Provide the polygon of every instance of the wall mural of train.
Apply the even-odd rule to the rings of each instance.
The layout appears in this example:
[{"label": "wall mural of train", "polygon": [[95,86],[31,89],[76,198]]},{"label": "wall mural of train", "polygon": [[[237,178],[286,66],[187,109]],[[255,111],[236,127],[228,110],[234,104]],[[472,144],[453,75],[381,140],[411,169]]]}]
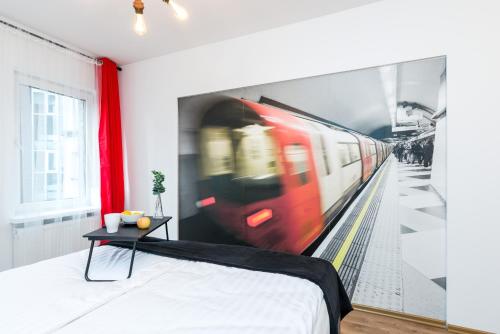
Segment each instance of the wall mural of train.
[{"label": "wall mural of train", "polygon": [[199,126],[198,140],[199,150],[199,180],[197,184],[199,199],[195,205],[219,226],[237,239],[257,247],[300,254],[317,239],[350,199],[369,179],[390,154],[391,145],[346,129],[330,125],[272,106],[242,99],[228,98],[217,103],[204,113]]},{"label": "wall mural of train", "polygon": [[237,244],[317,257],[330,262],[336,269],[353,303],[441,320],[446,319],[446,170],[446,123],[446,57],[437,57],[408,62],[281,81],[263,82],[254,86],[255,77],[240,77],[240,71],[220,79],[215,73],[211,80],[223,89],[178,98],[178,239],[221,244]]}]

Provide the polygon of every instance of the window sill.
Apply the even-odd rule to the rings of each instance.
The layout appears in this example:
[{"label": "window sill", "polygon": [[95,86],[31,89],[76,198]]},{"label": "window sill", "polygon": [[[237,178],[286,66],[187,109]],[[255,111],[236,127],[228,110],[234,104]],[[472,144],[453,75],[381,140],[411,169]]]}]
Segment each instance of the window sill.
[{"label": "window sill", "polygon": [[79,215],[87,215],[90,213],[94,214],[99,212],[101,208],[97,207],[88,206],[86,207],[71,208],[69,209],[55,210],[47,211],[42,214],[32,214],[18,215],[10,219],[10,223],[13,225],[20,225],[31,222],[35,221],[39,221],[43,222],[65,217]]}]

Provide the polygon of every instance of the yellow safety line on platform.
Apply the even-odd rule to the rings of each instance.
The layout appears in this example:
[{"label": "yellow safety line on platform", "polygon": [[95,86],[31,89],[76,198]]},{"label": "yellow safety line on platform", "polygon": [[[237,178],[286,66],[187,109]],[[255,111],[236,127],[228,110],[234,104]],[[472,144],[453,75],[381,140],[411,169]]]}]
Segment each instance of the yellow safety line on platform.
[{"label": "yellow safety line on platform", "polygon": [[339,251],[334,259],[332,263],[336,270],[338,271],[342,264],[351,246],[355,236],[358,231],[365,216],[376,192],[378,188],[382,178],[387,168],[385,166],[382,172],[378,175],[378,179],[371,192],[362,209],[358,215],[349,233],[343,243]]}]

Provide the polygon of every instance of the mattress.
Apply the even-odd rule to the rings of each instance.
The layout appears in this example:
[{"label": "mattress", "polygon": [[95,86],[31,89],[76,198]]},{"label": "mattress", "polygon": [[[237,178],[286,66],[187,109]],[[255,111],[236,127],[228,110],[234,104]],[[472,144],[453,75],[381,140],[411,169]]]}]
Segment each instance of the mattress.
[{"label": "mattress", "polygon": [[86,282],[83,277],[88,251],[82,251],[0,273],[0,333],[126,333],[264,333],[275,334],[288,333],[307,334],[312,333],[323,334],[329,333],[329,318],[322,290],[315,284],[307,280],[286,275],[254,271],[201,262],[179,260],[137,251],[132,277],[126,280],[131,250],[108,246],[95,248],[89,276],[94,279],[118,279],[118,281],[106,283]]}]

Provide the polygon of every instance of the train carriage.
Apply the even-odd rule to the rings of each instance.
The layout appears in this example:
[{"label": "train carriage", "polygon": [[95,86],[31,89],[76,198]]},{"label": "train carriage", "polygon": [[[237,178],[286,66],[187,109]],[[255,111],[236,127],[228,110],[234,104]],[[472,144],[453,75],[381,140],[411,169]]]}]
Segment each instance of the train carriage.
[{"label": "train carriage", "polygon": [[214,105],[203,116],[200,126],[200,180],[198,184],[199,200],[196,205],[233,236],[247,243],[258,247],[296,253],[302,253],[322,232],[364,182],[366,182],[385,158],[382,153],[386,144],[372,140],[368,137],[297,116],[282,109],[249,101],[229,98]]},{"label": "train carriage", "polygon": [[327,223],[340,211],[348,198],[353,195],[361,183],[361,174],[362,168],[360,151],[358,141],[353,135],[346,131],[340,130],[315,122],[308,120],[303,120],[311,129],[309,133],[311,140],[315,164],[317,171],[321,202],[321,207],[324,221]]},{"label": "train carriage", "polygon": [[355,134],[359,142],[360,149],[363,169],[362,174],[362,182],[366,182],[370,178],[374,171],[376,167],[376,162],[374,158],[376,155],[376,151],[374,154],[374,142],[369,138],[359,134]]},{"label": "train carriage", "polygon": [[353,195],[362,183],[362,170],[363,170],[360,146],[356,137],[347,131],[335,129],[337,141],[337,148],[336,152],[337,160],[341,167],[341,172],[339,176],[342,180],[343,186],[343,200],[344,202]]},{"label": "train carriage", "polygon": [[313,122],[308,120],[302,120],[309,130],[309,135],[311,139],[312,149],[318,180],[321,204],[321,210],[323,217],[329,216],[335,203],[342,197],[342,178],[339,177],[340,173],[340,166],[333,152],[337,150],[336,146],[337,144],[335,133],[331,128],[322,124]]},{"label": "train carriage", "polygon": [[202,156],[202,181],[199,188],[202,200],[211,199],[205,208],[215,221],[240,239],[259,247],[282,250],[295,253],[300,253],[317,238],[324,228],[324,224],[321,213],[319,188],[309,134],[303,121],[278,109],[243,100],[229,100],[217,104],[206,113],[202,121],[200,141]]}]

